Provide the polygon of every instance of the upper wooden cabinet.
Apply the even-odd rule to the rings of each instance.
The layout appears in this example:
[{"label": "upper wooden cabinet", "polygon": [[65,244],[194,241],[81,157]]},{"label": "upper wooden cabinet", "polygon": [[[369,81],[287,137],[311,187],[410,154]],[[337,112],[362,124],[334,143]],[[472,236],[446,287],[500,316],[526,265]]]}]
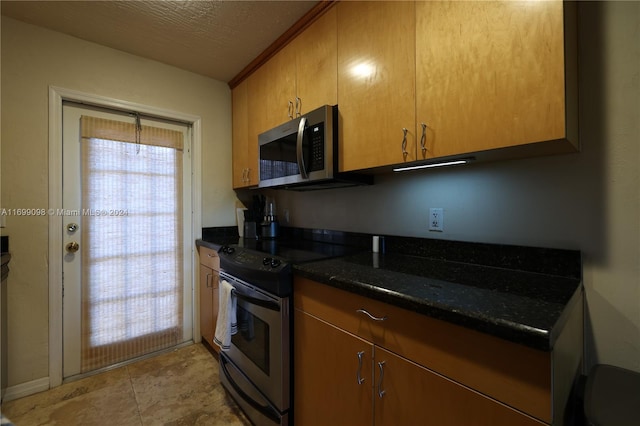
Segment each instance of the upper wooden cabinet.
[{"label": "upper wooden cabinet", "polygon": [[257,150],[257,139],[255,144],[250,143],[249,132],[248,99],[248,80],[247,79],[232,90],[232,136],[233,142],[232,151],[233,163],[232,161],[233,184],[233,188],[240,188],[257,185],[258,181],[257,170],[258,163]]},{"label": "upper wooden cabinet", "polygon": [[[577,84],[575,68],[575,5],[558,1],[533,2],[344,2],[338,4],[338,103],[341,114],[341,172],[431,159],[471,154],[481,160],[573,152],[577,150]],[[403,144],[403,129],[407,129],[407,137]]]},{"label": "upper wooden cabinet", "polygon": [[259,182],[258,169],[258,135],[293,118],[298,114],[303,114],[324,105],[335,105],[337,101],[337,54],[336,13],[335,8],[331,8],[313,23],[302,33],[232,90],[233,110],[233,189],[257,186]]},{"label": "upper wooden cabinet", "polygon": [[566,139],[567,92],[565,85],[565,56],[564,7],[573,7],[559,1],[439,2],[416,2],[416,107],[419,133],[426,123],[426,158],[433,158],[556,140]]},{"label": "upper wooden cabinet", "polygon": [[347,2],[337,3],[338,19],[338,103],[340,115],[340,171],[348,171],[416,160],[415,109],[415,6],[412,2]]},{"label": "upper wooden cabinet", "polygon": [[334,6],[312,24],[292,42],[296,55],[296,94],[299,99],[298,113],[304,114],[324,105],[337,105],[337,12]]},{"label": "upper wooden cabinet", "polygon": [[340,116],[339,129],[339,168],[341,172],[377,168],[386,169],[392,165],[447,158],[472,157],[480,161],[574,152],[578,150],[576,2],[548,1],[451,2],[443,1],[342,1],[333,6],[249,77],[247,81],[248,140],[257,146],[257,135],[294,117],[325,104],[338,104]]},{"label": "upper wooden cabinet", "polygon": [[276,54],[263,66],[269,79],[267,88],[268,94],[265,100],[268,106],[266,110],[267,118],[265,131],[305,113],[324,105],[335,105],[337,101],[337,53],[336,12],[335,8],[331,8]]}]

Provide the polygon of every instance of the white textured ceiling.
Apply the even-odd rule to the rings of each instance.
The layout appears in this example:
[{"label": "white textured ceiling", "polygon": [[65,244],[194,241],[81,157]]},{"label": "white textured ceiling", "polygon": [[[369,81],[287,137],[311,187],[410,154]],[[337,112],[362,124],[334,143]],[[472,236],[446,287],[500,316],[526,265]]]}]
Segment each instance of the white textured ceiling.
[{"label": "white textured ceiling", "polygon": [[3,15],[143,57],[151,59],[226,82],[230,80],[317,3],[317,1],[220,1],[199,0],[165,1],[9,1],[2,0],[0,4]]}]

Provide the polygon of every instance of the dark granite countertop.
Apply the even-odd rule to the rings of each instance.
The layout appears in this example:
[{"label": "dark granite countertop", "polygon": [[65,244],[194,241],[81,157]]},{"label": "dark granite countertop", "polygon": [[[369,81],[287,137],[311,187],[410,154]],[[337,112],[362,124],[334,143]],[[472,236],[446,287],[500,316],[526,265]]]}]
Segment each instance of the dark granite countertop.
[{"label": "dark granite countertop", "polygon": [[[294,273],[331,286],[395,305],[408,310],[440,319],[544,351],[552,350],[569,312],[576,303],[582,303],[581,266],[580,253],[576,251],[424,239],[408,237],[386,236],[386,254],[372,253],[370,249],[371,235],[311,230],[304,230],[298,237],[336,244],[349,244],[359,248],[356,254],[294,265]],[[231,229],[227,232],[203,233],[203,238],[196,244],[218,249],[221,245],[238,243],[238,237]]]},{"label": "dark granite countertop", "polygon": [[565,314],[572,305],[581,301],[581,283],[578,279],[468,264],[435,260],[410,255],[362,253],[352,256],[294,265],[294,273],[334,287],[365,296],[422,314],[447,321],[541,350],[550,351],[564,324]]}]

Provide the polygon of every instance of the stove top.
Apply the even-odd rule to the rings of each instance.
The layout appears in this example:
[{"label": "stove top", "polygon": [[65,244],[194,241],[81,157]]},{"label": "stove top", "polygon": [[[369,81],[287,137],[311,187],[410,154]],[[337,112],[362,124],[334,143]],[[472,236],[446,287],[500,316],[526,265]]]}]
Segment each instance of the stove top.
[{"label": "stove top", "polygon": [[319,260],[334,257],[342,256],[351,252],[349,248],[339,245],[322,243],[305,240],[240,240],[236,247],[241,247],[264,254],[269,256],[278,258],[283,261],[294,264]]},{"label": "stove top", "polygon": [[292,285],[292,274],[291,265],[341,256],[350,253],[354,250],[344,246],[303,240],[256,240],[242,239],[236,244],[224,245],[219,251],[221,270],[243,281],[261,288],[271,293],[282,297],[287,296],[291,293]]}]

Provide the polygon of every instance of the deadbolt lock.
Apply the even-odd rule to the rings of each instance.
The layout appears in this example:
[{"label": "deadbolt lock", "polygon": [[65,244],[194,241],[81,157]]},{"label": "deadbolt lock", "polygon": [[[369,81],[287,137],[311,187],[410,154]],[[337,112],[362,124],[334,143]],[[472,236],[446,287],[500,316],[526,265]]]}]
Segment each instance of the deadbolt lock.
[{"label": "deadbolt lock", "polygon": [[67,230],[70,232],[75,232],[78,228],[78,224],[74,223],[69,223],[67,226]]}]

